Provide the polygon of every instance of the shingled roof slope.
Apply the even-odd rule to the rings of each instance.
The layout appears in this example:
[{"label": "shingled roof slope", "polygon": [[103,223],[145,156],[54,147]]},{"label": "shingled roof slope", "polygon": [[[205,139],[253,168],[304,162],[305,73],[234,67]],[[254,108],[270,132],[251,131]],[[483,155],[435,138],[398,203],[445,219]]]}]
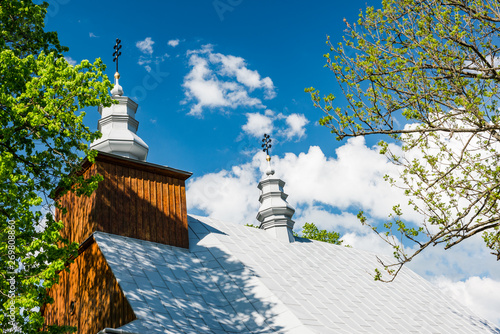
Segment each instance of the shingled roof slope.
[{"label": "shingled roof slope", "polygon": [[499,329],[444,295],[428,282],[410,270],[404,269],[392,284],[374,282],[370,275],[377,264],[375,255],[365,251],[304,239],[288,244],[278,242],[264,231],[201,217],[189,216],[190,250],[98,232],[94,236],[138,319],[120,328],[125,333],[313,333],[465,333],[500,333]]}]

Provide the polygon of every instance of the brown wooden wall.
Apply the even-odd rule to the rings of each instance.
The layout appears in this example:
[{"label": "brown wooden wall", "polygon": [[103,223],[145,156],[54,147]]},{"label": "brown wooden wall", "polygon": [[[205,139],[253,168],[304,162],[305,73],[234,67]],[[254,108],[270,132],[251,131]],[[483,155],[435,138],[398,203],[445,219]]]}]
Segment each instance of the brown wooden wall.
[{"label": "brown wooden wall", "polygon": [[[78,334],[94,334],[107,327],[112,328],[118,328],[136,319],[132,309],[125,297],[96,242],[95,241],[69,265],[70,272],[63,271],[59,274],[60,282],[49,290],[49,295],[56,301],[52,304],[46,304],[43,310],[46,325],[66,325],[78,327]],[[70,305],[74,301],[74,313],[70,309]]]},{"label": "brown wooden wall", "polygon": [[97,189],[91,197],[79,197],[70,191],[59,199],[62,205],[67,209],[67,213],[63,215],[60,211],[56,211],[56,219],[64,220],[65,226],[62,235],[72,241],[81,243],[95,231],[99,231],[181,247],[189,248],[188,235],[185,181],[191,174],[189,173],[100,153],[93,164],[87,164],[84,176],[100,174],[105,178],[99,184]]}]

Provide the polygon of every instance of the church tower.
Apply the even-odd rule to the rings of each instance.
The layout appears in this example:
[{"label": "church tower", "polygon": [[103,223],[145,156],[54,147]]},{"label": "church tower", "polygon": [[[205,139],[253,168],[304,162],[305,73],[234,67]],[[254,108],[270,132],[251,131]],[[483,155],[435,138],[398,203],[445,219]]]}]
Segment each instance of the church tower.
[{"label": "church tower", "polygon": [[288,196],[283,189],[286,182],[274,176],[275,172],[270,163],[271,159],[269,152],[271,145],[271,138],[265,133],[262,146],[267,155],[268,166],[266,172],[266,176],[259,182],[258,187],[261,192],[259,199],[261,204],[257,216],[257,220],[261,222],[260,227],[270,233],[279,241],[285,243],[291,243],[295,241],[293,234],[294,221],[292,219],[295,210],[286,200]]},{"label": "church tower", "polygon": [[103,136],[90,145],[99,152],[94,161],[84,160],[80,173],[86,178],[98,174],[103,177],[96,190],[90,197],[77,195],[70,191],[56,199],[67,212],[57,209],[55,219],[64,221],[64,227],[61,233],[64,238],[79,244],[78,255],[69,266],[69,271],[61,270],[59,282],[49,290],[49,295],[56,302],[44,306],[42,310],[47,326],[52,324],[74,326],[78,328],[78,333],[87,334],[95,334],[106,328],[116,328],[133,321],[136,317],[94,238],[94,232],[101,232],[188,249],[189,245],[185,183],[192,173],[147,162],[148,146],[137,134],[138,122],[135,118],[138,104],[124,94],[123,88],[119,84],[118,61],[121,45],[117,38],[114,55],[117,66],[114,86],[111,92],[113,98],[117,103],[105,108],[98,108],[102,116],[97,125]]},{"label": "church tower", "polygon": [[120,50],[121,46],[118,39],[115,46],[114,61],[116,62],[115,85],[111,92],[113,99],[118,103],[104,108],[99,106],[99,111],[101,118],[98,123],[98,130],[102,133],[102,137],[91,144],[90,148],[95,150],[142,161],[146,161],[147,156],[149,149],[148,145],[136,134],[138,129],[139,122],[134,118],[138,107],[138,104],[128,97],[124,96],[123,88],[119,84],[118,59],[121,54]]}]

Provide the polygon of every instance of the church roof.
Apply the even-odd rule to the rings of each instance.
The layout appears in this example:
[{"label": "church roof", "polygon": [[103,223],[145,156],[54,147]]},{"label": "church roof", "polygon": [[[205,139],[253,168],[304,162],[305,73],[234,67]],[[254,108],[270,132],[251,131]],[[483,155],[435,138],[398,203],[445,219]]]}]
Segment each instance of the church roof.
[{"label": "church roof", "polygon": [[299,238],[294,243],[280,243],[266,231],[201,217],[189,216],[190,250],[95,231],[94,237],[138,319],[115,331],[107,329],[100,332],[123,333],[322,333],[500,333],[500,330],[443,294],[423,278],[406,268],[401,271],[395,281],[389,284],[374,281],[371,275],[377,264],[376,255],[365,251]]}]

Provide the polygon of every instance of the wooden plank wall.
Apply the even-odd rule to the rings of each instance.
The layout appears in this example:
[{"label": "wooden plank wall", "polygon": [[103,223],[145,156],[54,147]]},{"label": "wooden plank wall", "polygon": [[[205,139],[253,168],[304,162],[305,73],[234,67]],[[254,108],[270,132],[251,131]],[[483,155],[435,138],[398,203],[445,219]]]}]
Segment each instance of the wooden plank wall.
[{"label": "wooden plank wall", "polygon": [[[104,257],[98,247],[97,243],[93,242],[90,246],[76,258],[74,263],[69,265],[70,272],[62,271],[60,275],[60,282],[49,290],[49,295],[56,301],[52,304],[45,305],[43,312],[46,325],[54,324],[74,326],[78,328],[78,334],[94,334],[107,327],[118,328],[136,319],[131,307],[126,299]],[[74,313],[69,309],[72,302],[74,303]]]},{"label": "wooden plank wall", "polygon": [[[95,226],[95,207],[96,199],[98,195],[98,190],[89,197],[85,196],[78,197],[74,192],[68,192],[58,199],[61,205],[68,210],[64,215],[61,210],[56,209],[55,220],[63,220],[65,225],[61,233],[63,237],[68,239],[72,242],[76,242],[80,244],[92,234]],[[84,177],[89,177],[95,175],[97,172],[97,166],[93,164],[84,172]]]},{"label": "wooden plank wall", "polygon": [[99,185],[97,190],[90,198],[84,197],[78,197],[73,193],[67,193],[61,197],[61,204],[69,210],[64,216],[58,211],[57,218],[65,222],[63,236],[80,244],[95,231],[99,231],[186,248],[189,248],[185,186],[185,181],[162,169],[136,164],[129,161],[122,163],[119,158],[98,160],[86,170],[84,175],[89,176],[99,172],[105,178]]}]

